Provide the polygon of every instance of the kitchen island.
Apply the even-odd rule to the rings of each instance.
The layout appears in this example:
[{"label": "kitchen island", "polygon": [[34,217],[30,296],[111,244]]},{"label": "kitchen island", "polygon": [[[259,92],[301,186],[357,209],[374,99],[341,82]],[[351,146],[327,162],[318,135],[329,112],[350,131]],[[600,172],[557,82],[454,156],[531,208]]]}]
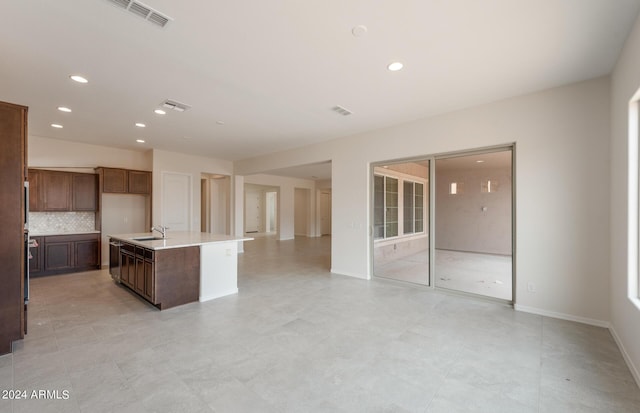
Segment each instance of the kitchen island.
[{"label": "kitchen island", "polygon": [[166,239],[151,233],[139,233],[110,235],[110,271],[114,279],[135,292],[161,310],[196,301],[206,301],[228,295],[237,293],[237,264],[238,242],[252,240],[252,238],[242,238],[198,232],[176,232],[167,232]]}]

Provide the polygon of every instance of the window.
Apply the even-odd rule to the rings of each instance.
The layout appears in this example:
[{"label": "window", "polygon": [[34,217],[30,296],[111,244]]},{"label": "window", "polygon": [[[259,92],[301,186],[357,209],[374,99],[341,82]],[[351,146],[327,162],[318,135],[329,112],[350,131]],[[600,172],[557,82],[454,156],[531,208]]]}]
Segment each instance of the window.
[{"label": "window", "polygon": [[393,237],[398,235],[398,179],[390,177],[375,175],[374,178],[374,239]]},{"label": "window", "polygon": [[404,178],[379,175],[374,175],[374,239],[382,239],[424,232],[425,190],[425,183],[415,182]]},{"label": "window", "polygon": [[628,215],[628,297],[640,310],[640,273],[639,269],[640,251],[640,193],[639,189],[640,175],[640,112],[640,90],[638,90],[629,105],[628,154],[628,210],[633,212]]},{"label": "window", "polygon": [[424,200],[423,190],[424,186],[422,183],[408,181],[404,181],[403,186],[404,191],[403,198],[403,209],[404,213],[403,220],[404,221],[403,230],[404,234],[418,233],[423,231],[423,226],[424,222],[423,218]]}]

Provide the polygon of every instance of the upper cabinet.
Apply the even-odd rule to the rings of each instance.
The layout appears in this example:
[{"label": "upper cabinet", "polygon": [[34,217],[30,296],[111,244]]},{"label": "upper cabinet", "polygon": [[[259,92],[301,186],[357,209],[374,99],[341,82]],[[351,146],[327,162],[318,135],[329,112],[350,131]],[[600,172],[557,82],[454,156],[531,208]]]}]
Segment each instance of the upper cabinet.
[{"label": "upper cabinet", "polygon": [[151,194],[151,172],[128,170],[128,192],[138,194]]},{"label": "upper cabinet", "polygon": [[97,211],[97,176],[94,174],[84,174],[74,173],[72,176],[72,211]]},{"label": "upper cabinet", "polygon": [[150,195],[152,189],[151,176],[151,172],[145,171],[110,168],[99,167],[95,169],[101,177],[102,181],[102,193],[118,193],[135,194]]},{"label": "upper cabinet", "polygon": [[35,212],[55,212],[78,211],[96,211],[98,207],[97,196],[97,176],[93,174],[76,173],[57,171],[29,169],[29,210]]},{"label": "upper cabinet", "polygon": [[127,170],[122,169],[102,168],[98,168],[99,174],[102,170],[103,182],[103,192],[110,193],[127,193],[128,183]]},{"label": "upper cabinet", "polygon": [[42,211],[71,211],[71,192],[72,178],[70,173],[53,171],[41,171],[40,198],[42,205]]}]

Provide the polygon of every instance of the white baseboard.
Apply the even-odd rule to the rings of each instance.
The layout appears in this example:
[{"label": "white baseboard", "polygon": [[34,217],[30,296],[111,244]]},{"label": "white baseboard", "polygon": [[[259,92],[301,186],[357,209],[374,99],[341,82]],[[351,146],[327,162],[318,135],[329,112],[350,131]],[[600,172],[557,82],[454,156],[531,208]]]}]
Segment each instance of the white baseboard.
[{"label": "white baseboard", "polygon": [[624,360],[636,382],[639,388],[640,386],[640,372],[628,354],[620,338],[611,323],[606,321],[576,316],[563,313],[559,313],[540,309],[538,308],[530,307],[514,304],[514,308],[515,310],[549,317],[578,322],[581,323],[606,328],[610,331],[613,338],[621,352]]},{"label": "white baseboard", "polygon": [[613,325],[609,325],[609,329],[617,345],[620,350],[627,365],[639,388],[640,386],[640,370],[634,365],[632,360],[628,354],[624,346]]},{"label": "white baseboard", "polygon": [[369,278],[365,275],[354,273],[347,271],[342,271],[338,269],[332,268],[330,270],[331,273],[336,274],[353,277],[356,278],[367,280],[369,280]]},{"label": "white baseboard", "polygon": [[514,304],[514,309],[518,311],[530,313],[548,317],[572,321],[604,328],[610,328],[610,323],[606,321],[588,318],[562,313],[545,310],[539,308],[524,306],[518,304]]},{"label": "white baseboard", "polygon": [[236,287],[235,289],[215,294],[204,296],[200,296],[199,298],[199,302],[204,302],[230,295],[236,294],[238,293],[238,289]]}]

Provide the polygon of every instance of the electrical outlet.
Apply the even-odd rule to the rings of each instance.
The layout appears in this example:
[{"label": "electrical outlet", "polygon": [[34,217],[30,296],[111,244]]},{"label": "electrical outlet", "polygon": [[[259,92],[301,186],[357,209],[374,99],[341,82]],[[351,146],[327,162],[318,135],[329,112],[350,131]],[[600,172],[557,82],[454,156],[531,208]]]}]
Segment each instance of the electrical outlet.
[{"label": "electrical outlet", "polygon": [[536,291],[536,288],[534,283],[532,282],[528,282],[527,285],[527,291],[533,293],[537,292]]}]

